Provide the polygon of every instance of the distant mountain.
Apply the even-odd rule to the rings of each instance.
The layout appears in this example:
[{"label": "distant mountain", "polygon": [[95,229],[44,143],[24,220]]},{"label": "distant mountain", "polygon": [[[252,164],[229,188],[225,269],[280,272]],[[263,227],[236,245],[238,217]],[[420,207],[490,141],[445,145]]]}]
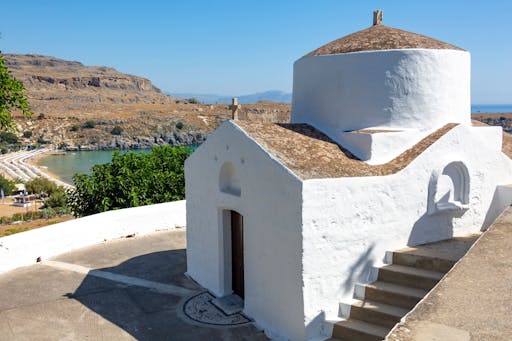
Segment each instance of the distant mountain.
[{"label": "distant mountain", "polygon": [[168,93],[173,97],[187,99],[191,98],[195,98],[204,103],[210,104],[219,103],[231,103],[232,97],[237,97],[240,104],[256,103],[260,101],[269,101],[279,103],[291,103],[292,94],[281,91],[275,90],[272,90],[264,92],[251,94],[238,96],[225,96],[210,94],[181,93]]}]

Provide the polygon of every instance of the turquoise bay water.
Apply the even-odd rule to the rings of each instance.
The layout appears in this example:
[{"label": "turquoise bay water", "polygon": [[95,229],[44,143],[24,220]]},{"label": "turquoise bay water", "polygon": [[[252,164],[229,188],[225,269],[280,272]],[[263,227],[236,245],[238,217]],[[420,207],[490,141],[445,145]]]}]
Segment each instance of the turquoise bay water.
[{"label": "turquoise bay water", "polygon": [[[47,167],[48,171],[57,176],[63,181],[70,184],[73,184],[72,178],[75,173],[83,173],[90,174],[92,171],[92,166],[96,164],[102,164],[110,162],[112,158],[113,151],[77,151],[75,152],[68,152],[63,155],[48,155],[42,158],[38,162],[39,166]],[[146,150],[136,150],[135,153],[147,153],[151,151],[150,149]]]}]

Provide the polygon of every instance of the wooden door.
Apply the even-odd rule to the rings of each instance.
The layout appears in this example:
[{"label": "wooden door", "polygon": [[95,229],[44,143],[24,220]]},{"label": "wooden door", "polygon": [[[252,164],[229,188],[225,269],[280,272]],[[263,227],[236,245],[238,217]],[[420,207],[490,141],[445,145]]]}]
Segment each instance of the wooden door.
[{"label": "wooden door", "polygon": [[238,213],[234,211],[231,211],[231,239],[232,261],[232,286],[233,292],[243,299],[244,297],[244,256],[243,247],[244,243],[243,236],[243,217]]}]

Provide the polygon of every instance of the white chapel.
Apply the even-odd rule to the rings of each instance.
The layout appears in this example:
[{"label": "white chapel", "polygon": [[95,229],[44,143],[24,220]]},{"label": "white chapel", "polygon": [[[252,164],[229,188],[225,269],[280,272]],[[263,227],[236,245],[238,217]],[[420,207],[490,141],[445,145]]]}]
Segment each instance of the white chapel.
[{"label": "white chapel", "polygon": [[[299,58],[294,64],[293,94],[291,123],[283,124],[227,120],[186,161],[187,255],[187,274],[219,299],[234,294],[243,301],[243,313],[274,340],[328,340],[333,332],[332,321],[348,318],[340,307],[360,296],[363,286],[376,280],[376,269],[386,265],[386,251],[438,241],[485,230],[512,201],[512,193],[501,186],[512,183],[512,156],[502,152],[503,145],[512,143],[499,127],[472,125],[470,113],[470,53],[458,47],[421,35],[382,25],[382,12],[376,11],[372,26],[329,43]],[[384,312],[391,303],[375,300]],[[391,290],[397,286],[383,286],[379,290]]]}]

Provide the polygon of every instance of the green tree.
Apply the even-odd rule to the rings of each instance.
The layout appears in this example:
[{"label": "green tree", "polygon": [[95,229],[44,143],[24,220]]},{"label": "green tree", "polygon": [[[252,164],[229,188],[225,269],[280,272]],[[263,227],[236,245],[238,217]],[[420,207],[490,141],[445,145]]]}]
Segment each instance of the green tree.
[{"label": "green tree", "polygon": [[66,207],[67,205],[67,195],[65,191],[62,187],[58,187],[55,191],[51,193],[49,197],[45,202],[45,208],[57,208]]},{"label": "green tree", "polygon": [[29,180],[25,185],[27,192],[39,195],[49,196],[53,193],[58,190],[58,186],[53,182],[46,178],[42,177],[40,177]]},{"label": "green tree", "polygon": [[3,189],[4,193],[6,196],[9,195],[14,192],[15,188],[15,186],[14,182],[7,179],[1,175],[0,176],[0,189]]},{"label": "green tree", "polygon": [[184,199],[185,195],[184,164],[185,160],[190,154],[190,147],[177,147],[164,146],[152,148],[151,153],[146,154],[130,152],[123,154],[114,152],[112,162],[100,165],[95,165],[91,175],[77,174],[73,178],[76,188],[68,192],[68,205],[76,216],[84,216],[109,210],[153,204]]},{"label": "green tree", "polygon": [[0,54],[0,130],[11,130],[15,127],[14,122],[13,111],[20,110],[26,118],[30,118],[32,114],[30,110],[27,98],[24,92],[25,89],[22,83],[11,76],[10,72],[5,65],[4,58]]}]

